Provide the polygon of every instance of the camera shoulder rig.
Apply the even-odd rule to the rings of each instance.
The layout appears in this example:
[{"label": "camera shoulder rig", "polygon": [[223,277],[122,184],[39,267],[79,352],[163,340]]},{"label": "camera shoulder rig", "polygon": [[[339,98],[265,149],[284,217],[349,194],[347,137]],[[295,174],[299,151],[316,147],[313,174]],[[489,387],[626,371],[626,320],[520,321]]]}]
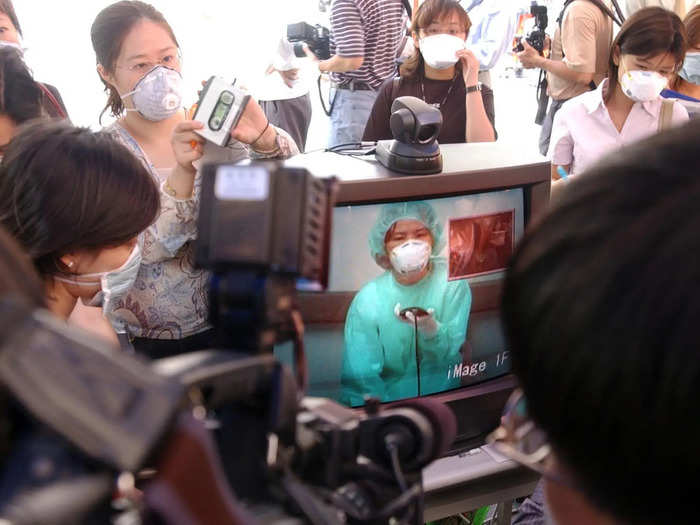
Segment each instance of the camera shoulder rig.
[{"label": "camera shoulder rig", "polygon": [[89,457],[117,470],[134,471],[142,466],[169,427],[179,407],[183,390],[177,382],[159,376],[144,363],[103,344],[88,334],[72,329],[48,312],[32,309],[16,299],[4,298],[0,302],[0,385],[28,412],[41,423],[52,429]]}]

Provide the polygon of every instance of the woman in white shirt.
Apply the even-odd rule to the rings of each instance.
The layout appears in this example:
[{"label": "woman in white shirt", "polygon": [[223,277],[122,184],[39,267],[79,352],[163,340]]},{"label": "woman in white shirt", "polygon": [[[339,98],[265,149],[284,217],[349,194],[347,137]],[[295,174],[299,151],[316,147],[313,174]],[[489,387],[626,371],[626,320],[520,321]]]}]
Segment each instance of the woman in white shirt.
[{"label": "woman in white shirt", "polygon": [[683,65],[687,44],[686,33],[681,19],[675,14],[659,7],[640,9],[624,23],[612,46],[608,76],[596,89],[567,101],[557,114],[554,121],[549,154],[552,161],[552,176],[555,180],[561,177],[560,172],[575,174],[583,172],[603,156],[625,145],[645,138],[664,128],[677,125],[688,120],[688,114],[681,104],[671,101],[664,102],[660,95],[670,80]]}]

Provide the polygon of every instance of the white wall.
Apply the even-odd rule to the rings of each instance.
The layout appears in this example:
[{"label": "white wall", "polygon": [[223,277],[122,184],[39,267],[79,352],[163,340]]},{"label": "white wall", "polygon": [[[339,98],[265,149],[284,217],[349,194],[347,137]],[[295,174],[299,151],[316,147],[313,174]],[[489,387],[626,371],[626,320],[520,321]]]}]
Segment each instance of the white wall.
[{"label": "white wall", "polygon": [[[213,74],[220,74],[226,78],[238,77],[249,85],[264,73],[286,22],[319,19],[317,0],[201,0],[195,2],[154,0],[152,4],[165,15],[181,45],[184,62],[183,74],[187,88],[185,101],[188,105],[196,102],[196,93],[201,81]],[[15,6],[25,38],[23,44],[27,48],[26,59],[37,79],[55,85],[61,93],[74,123],[99,129],[98,116],[107,99],[95,70],[95,58],[90,39],[90,27],[99,11],[113,2],[106,0],[70,0],[66,2],[54,2],[47,0],[15,0]]]}]

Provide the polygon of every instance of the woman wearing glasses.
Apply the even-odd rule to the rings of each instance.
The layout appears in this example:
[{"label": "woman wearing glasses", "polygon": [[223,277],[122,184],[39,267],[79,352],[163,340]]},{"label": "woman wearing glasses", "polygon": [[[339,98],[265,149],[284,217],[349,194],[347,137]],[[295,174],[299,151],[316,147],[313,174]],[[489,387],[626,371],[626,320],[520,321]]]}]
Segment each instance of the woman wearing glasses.
[{"label": "woman wearing glasses", "polygon": [[107,7],[98,14],[91,28],[91,37],[97,60],[97,70],[108,94],[106,107],[118,120],[107,129],[139,158],[161,186],[161,215],[145,233],[142,264],[135,286],[114,312],[124,323],[136,350],[153,358],[162,357],[209,347],[212,343],[212,331],[208,323],[208,273],[194,267],[192,241],[196,236],[196,214],[199,198],[197,169],[193,164],[205,155],[207,160],[236,161],[250,156],[259,158],[282,157],[299,152],[294,141],[284,132],[270,125],[258,104],[252,101],[248,104],[237,126],[231,133],[233,140],[227,149],[205,144],[193,131],[202,125],[188,119],[183,104],[180,50],[174,32],[161,13],[150,5],[139,1],[121,1]]},{"label": "woman wearing glasses", "polygon": [[479,62],[474,53],[466,48],[466,41],[472,24],[465,9],[456,0],[426,0],[416,12],[412,27],[414,53],[400,66],[400,76],[385,83],[380,90],[365,128],[363,140],[372,141],[393,138],[390,126],[391,107],[394,100],[401,96],[411,96],[419,98],[441,110],[443,125],[437,140],[441,143],[490,142],[496,141],[494,101],[492,89],[478,82]]}]

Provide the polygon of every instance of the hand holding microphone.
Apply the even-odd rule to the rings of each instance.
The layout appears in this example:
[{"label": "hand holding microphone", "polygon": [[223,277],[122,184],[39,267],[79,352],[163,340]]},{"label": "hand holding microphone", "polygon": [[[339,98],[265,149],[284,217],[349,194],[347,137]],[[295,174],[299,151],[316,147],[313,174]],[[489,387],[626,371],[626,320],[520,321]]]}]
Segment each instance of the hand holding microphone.
[{"label": "hand holding microphone", "polygon": [[402,322],[413,326],[424,335],[429,337],[434,336],[437,332],[439,327],[434,315],[435,311],[433,307],[426,310],[419,307],[411,307],[402,309],[400,303],[397,303],[394,310],[395,317]]}]

